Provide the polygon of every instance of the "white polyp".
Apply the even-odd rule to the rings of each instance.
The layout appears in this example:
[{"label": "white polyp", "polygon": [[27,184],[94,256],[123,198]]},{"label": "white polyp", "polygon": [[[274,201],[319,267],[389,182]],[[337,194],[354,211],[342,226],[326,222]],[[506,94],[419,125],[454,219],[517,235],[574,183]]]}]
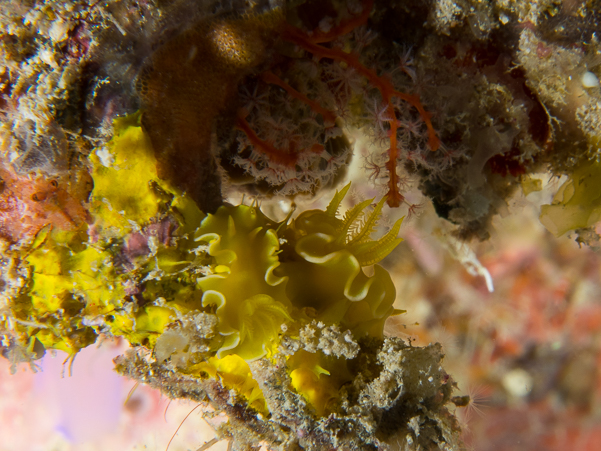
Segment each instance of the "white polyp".
[{"label": "white polyp", "polygon": [[582,75],[581,79],[583,87],[588,88],[592,88],[599,87],[600,83],[598,78],[593,72],[587,71]]}]

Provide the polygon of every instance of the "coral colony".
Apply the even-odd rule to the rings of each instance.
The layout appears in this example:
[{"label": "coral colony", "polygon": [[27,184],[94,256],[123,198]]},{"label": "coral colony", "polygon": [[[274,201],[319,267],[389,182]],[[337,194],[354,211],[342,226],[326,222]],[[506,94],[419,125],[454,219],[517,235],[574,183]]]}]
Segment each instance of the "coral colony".
[{"label": "coral colony", "polygon": [[[0,10],[0,103],[2,112],[0,173],[1,317],[2,354],[14,364],[38,360],[46,350],[63,350],[72,358],[102,335],[127,339],[132,349],[114,361],[118,372],[162,390],[170,398],[191,398],[206,407],[206,415],[227,414],[215,433],[235,450],[252,450],[260,443],[272,450],[460,449],[455,408],[468,405],[469,397],[456,395],[456,382],[442,367],[444,352],[438,342],[422,347],[383,333],[386,320],[405,312],[395,307],[395,281],[380,262],[400,244],[401,222],[386,219],[396,207],[411,216],[421,207],[406,194],[418,188],[439,216],[454,226],[449,247],[469,250],[465,242],[488,239],[492,218],[507,210],[506,200],[520,188],[525,194],[542,190],[541,171],[566,176],[551,205],[543,205],[540,222],[557,236],[573,231],[578,241],[597,248],[599,239],[594,227],[601,216],[599,145],[601,130],[598,68],[601,64],[594,12],[578,23],[582,47],[568,47],[549,30],[549,21],[578,21],[577,16],[549,1],[536,4],[339,0],[280,2],[107,1],[27,1]],[[274,220],[261,206],[292,198],[297,206]],[[470,251],[456,251],[469,269],[490,277]],[[363,185],[348,183],[350,168],[358,160],[363,169]],[[330,199],[322,208],[303,207],[314,196]],[[376,187],[377,197],[360,195]]]}]

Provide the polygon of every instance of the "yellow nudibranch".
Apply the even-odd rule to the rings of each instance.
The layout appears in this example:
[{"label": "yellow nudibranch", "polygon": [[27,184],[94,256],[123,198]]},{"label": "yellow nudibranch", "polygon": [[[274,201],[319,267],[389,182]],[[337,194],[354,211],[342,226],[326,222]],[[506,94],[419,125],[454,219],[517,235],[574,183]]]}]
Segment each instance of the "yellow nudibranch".
[{"label": "yellow nudibranch", "polygon": [[552,204],[541,206],[540,222],[551,232],[557,236],[561,236],[571,230],[590,227],[594,227],[601,219],[601,163],[593,160],[582,164],[575,168],[567,181],[562,185],[554,196]]},{"label": "yellow nudibranch", "polygon": [[94,224],[65,233],[45,228],[14,260],[25,279],[10,303],[16,332],[24,346],[60,349],[72,355],[94,342],[99,333],[123,337],[133,345],[153,349],[157,362],[168,364],[181,373],[202,378],[212,378],[245,399],[250,407],[266,415],[270,411],[248,364],[258,359],[284,355],[292,387],[311,405],[318,416],[325,415],[335,403],[339,388],[351,379],[346,363],[358,354],[358,341],[366,337],[382,338],[384,322],[394,311],[395,290],[391,276],[378,264],[370,277],[361,268],[378,263],[399,244],[400,219],[381,239],[371,240],[386,200],[381,198],[369,214],[364,212],[374,199],[365,200],[338,217],[340,205],[351,185],[337,192],[326,209],[305,211],[295,219],[278,222],[266,217],[256,205],[222,206],[213,214],[205,215],[188,196],[157,177],[153,150],[137,115],[115,121],[114,137],[108,147],[90,156],[94,186],[89,205]]}]

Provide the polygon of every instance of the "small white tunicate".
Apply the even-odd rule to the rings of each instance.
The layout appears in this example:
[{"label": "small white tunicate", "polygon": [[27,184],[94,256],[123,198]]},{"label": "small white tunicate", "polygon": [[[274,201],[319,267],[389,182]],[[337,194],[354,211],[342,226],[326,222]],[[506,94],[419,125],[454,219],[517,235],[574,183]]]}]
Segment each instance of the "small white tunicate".
[{"label": "small white tunicate", "polygon": [[332,18],[327,16],[321,20],[318,26],[319,26],[320,31],[324,33],[328,33],[330,31],[334,24],[334,22]]},{"label": "small white tunicate", "polygon": [[587,71],[582,75],[581,79],[583,87],[588,88],[594,88],[599,87],[600,83],[598,78],[593,72]]},{"label": "small white tunicate", "polygon": [[111,167],[114,161],[113,157],[109,150],[105,147],[96,150],[96,154],[99,159],[101,164],[106,167]]}]

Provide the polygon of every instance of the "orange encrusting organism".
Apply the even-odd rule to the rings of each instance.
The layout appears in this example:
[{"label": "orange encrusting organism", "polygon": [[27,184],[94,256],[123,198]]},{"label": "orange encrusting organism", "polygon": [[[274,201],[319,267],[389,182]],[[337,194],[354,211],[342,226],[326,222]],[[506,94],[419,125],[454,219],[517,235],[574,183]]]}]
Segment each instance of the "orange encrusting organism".
[{"label": "orange encrusting organism", "polygon": [[[0,178],[2,184],[0,190],[0,237],[11,243],[16,243],[23,239],[31,238],[46,225],[51,225],[61,230],[72,231],[89,221],[89,214],[77,196],[72,193],[76,188],[67,181],[63,181],[55,178],[47,180],[42,177],[31,175],[27,176],[18,174],[9,168],[0,167]],[[82,197],[86,197],[85,193],[80,193]]]}]

